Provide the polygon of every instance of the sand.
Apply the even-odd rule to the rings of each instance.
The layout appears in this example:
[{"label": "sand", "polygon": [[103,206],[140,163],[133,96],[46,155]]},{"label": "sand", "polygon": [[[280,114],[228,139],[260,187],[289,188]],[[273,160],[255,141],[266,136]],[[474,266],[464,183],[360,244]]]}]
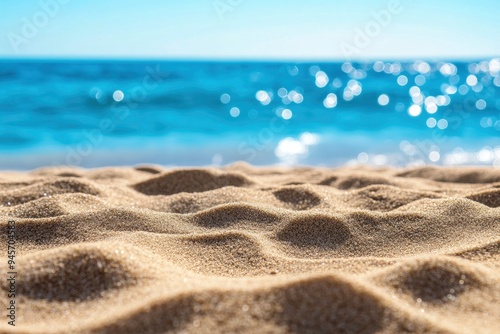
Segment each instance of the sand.
[{"label": "sand", "polygon": [[[221,168],[189,168],[169,169],[157,166],[84,170],[75,168],[44,168],[29,172],[0,172],[0,221],[2,225],[2,258],[0,266],[3,294],[0,305],[2,310],[1,333],[401,333],[500,333],[500,170],[484,168],[447,168],[429,167],[413,169],[325,168],[256,168],[240,163]],[[7,221],[16,221],[16,327],[8,326]]]}]

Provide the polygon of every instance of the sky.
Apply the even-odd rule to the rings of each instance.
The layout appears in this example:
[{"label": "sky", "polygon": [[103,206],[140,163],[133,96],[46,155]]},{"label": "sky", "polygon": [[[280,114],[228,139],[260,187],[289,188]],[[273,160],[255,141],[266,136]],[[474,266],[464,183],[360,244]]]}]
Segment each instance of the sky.
[{"label": "sky", "polygon": [[352,0],[348,1],[324,0],[187,0],[179,1],[157,0],[109,0],[105,1],[91,0],[2,0],[0,4],[0,58],[106,58],[181,59],[317,60],[396,59],[456,59],[492,57],[500,55],[500,0],[459,1],[453,0]]}]

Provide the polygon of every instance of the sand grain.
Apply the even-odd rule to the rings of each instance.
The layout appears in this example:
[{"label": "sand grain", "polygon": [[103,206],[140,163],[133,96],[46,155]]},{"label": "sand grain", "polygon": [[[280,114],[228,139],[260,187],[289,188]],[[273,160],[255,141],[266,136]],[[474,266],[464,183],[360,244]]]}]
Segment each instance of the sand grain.
[{"label": "sand grain", "polygon": [[[166,169],[160,166],[142,166],[134,168],[104,168],[92,170],[44,168],[27,173],[0,172],[0,221],[5,232],[8,220],[16,221],[17,279],[17,320],[15,330],[2,319],[0,333],[208,333],[227,332],[268,333],[499,333],[500,326],[500,171],[496,169],[427,167],[414,169],[324,168],[257,168],[240,163],[223,168]],[[5,310],[7,284],[3,280],[0,307]],[[0,271],[6,272],[6,261],[2,261]],[[2,233],[2,243],[6,245],[6,233]]]}]

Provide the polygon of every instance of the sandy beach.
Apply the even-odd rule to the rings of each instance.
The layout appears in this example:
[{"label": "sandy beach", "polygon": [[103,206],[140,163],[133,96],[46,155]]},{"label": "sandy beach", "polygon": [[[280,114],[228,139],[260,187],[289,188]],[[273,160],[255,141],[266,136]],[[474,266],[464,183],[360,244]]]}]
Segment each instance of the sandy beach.
[{"label": "sandy beach", "polygon": [[[464,167],[458,168],[427,167],[407,169],[276,167],[258,168],[242,163],[220,168],[166,168],[158,166],[114,167],[87,170],[74,168],[43,168],[28,172],[0,172],[0,220],[2,227],[2,297],[0,301],[2,312],[1,333],[414,333],[500,333],[500,169]],[[15,247],[15,297],[7,298],[10,288],[7,246],[10,239]],[[15,300],[15,327],[8,324],[10,300]]]}]

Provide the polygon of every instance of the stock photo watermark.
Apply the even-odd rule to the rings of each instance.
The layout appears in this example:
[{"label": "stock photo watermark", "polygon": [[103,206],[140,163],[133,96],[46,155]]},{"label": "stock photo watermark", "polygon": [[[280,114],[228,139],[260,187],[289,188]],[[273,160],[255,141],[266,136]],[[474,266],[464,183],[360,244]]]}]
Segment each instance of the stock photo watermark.
[{"label": "stock photo watermark", "polygon": [[388,27],[393,22],[393,17],[402,13],[403,7],[400,0],[390,0],[385,9],[370,12],[371,19],[362,27],[354,27],[354,37],[350,43],[344,42],[340,43],[340,49],[345,58],[349,61],[354,55],[358,55],[371,44],[373,40],[380,36],[384,28]]},{"label": "stock photo watermark", "polygon": [[7,319],[8,325],[12,326],[16,326],[16,315],[17,311],[16,298],[16,281],[17,277],[16,248],[16,224],[14,220],[9,220],[7,227],[7,273],[6,271],[7,276],[6,280],[8,283],[7,298],[8,296]]},{"label": "stock photo watermark", "polygon": [[244,2],[244,0],[214,0],[212,4],[214,9],[217,14],[220,21],[221,21],[225,20],[226,14],[232,12]]},{"label": "stock photo watermark", "polygon": [[257,158],[258,153],[266,149],[270,143],[272,143],[275,136],[284,130],[286,126],[285,122],[282,118],[276,117],[271,118],[267,126],[263,128],[254,136],[248,136],[246,140],[242,142],[238,145],[238,154],[245,157],[245,161],[251,162]]},{"label": "stock photo watermark", "polygon": [[22,24],[18,32],[11,31],[6,35],[12,48],[16,52],[20,52],[20,47],[25,46],[38,35],[40,31],[46,27],[50,22],[54,18],[58,15],[62,7],[72,0],[41,0],[37,2],[39,9],[30,17],[23,17],[21,20]]},{"label": "stock photo watermark", "polygon": [[[396,165],[406,166],[411,165],[420,165],[429,162],[433,163],[440,161],[445,164],[450,163],[454,164],[463,162],[467,162],[466,152],[450,153],[443,156],[439,149],[453,138],[445,132],[447,129],[454,130],[458,130],[473,113],[477,112],[476,101],[468,97],[465,101],[454,103],[452,107],[447,109],[444,113],[440,121],[446,120],[446,129],[434,128],[429,139],[408,142],[400,148],[405,155],[401,157]],[[487,98],[494,94],[495,91],[487,90],[487,94],[482,98]]]},{"label": "stock photo watermark", "polygon": [[64,162],[55,162],[51,165],[55,168],[65,166],[78,166],[82,164],[84,159],[92,154],[95,148],[103,144],[105,136],[111,134],[115,129],[117,123],[126,119],[130,115],[130,111],[138,107],[140,103],[145,101],[150,92],[157,88],[169,75],[169,73],[163,72],[158,64],[155,68],[149,66],[145,68],[147,73],[144,77],[141,84],[136,86],[129,91],[130,98],[125,99],[125,95],[122,91],[118,90],[113,93],[113,104],[111,107],[113,114],[113,118],[104,118],[99,121],[98,127],[90,130],[84,130],[81,135],[85,138],[81,142],[73,146],[66,147],[66,153]]}]

